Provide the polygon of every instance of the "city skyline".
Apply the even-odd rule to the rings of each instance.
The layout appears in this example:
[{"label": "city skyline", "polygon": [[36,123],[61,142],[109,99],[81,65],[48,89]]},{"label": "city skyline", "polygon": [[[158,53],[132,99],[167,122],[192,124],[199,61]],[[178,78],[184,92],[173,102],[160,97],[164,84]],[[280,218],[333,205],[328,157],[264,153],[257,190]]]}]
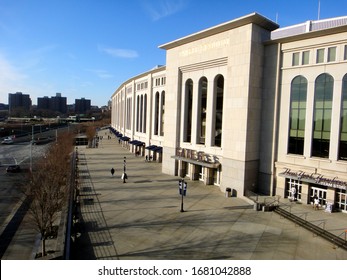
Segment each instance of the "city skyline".
[{"label": "city skyline", "polygon": [[54,113],[67,114],[73,108],[74,113],[83,114],[89,111],[94,107],[93,109],[100,108],[91,104],[91,100],[83,98],[79,99],[75,99],[75,102],[71,104],[67,104],[67,98],[62,96],[61,93],[56,93],[56,96],[49,97],[47,96],[37,98],[37,105],[33,105],[31,100],[30,95],[19,92],[14,93],[9,93],[9,100],[8,104],[0,103],[3,110],[8,110],[9,116],[16,115],[26,114],[33,111],[36,115],[38,111],[42,110],[46,111],[45,114],[50,113],[50,114]]},{"label": "city skyline", "polygon": [[235,1],[208,1],[186,0],[175,1],[171,0],[135,0],[123,2],[109,1],[53,1],[45,2],[34,0],[27,1],[19,0],[15,1],[1,1],[0,6],[0,35],[2,39],[0,47],[0,103],[8,104],[8,93],[22,92],[30,95],[35,105],[39,96],[54,96],[58,91],[68,98],[68,103],[82,97],[92,100],[92,105],[105,106],[114,92],[126,78],[151,70],[157,65],[166,65],[166,53],[157,46],[253,12],[258,12],[283,27],[311,20],[342,16],[347,14],[347,8],[343,0],[331,2],[324,0],[294,1],[288,2],[269,0],[261,1],[251,0],[241,4]]},{"label": "city skyline", "polygon": [[[38,106],[39,100],[40,99],[44,99],[48,98],[49,99],[59,97],[66,98],[66,101],[67,99],[67,97],[62,94],[63,93],[57,92],[53,95],[53,94],[51,95],[37,96],[36,99],[37,102],[33,102],[35,101],[31,98],[30,94],[20,91],[16,91],[18,92],[9,92],[7,102],[0,102],[0,104],[9,105],[10,101],[9,102],[10,95],[14,95],[19,94],[28,95],[30,99],[33,106]],[[83,97],[75,97],[74,99],[68,102],[68,101],[65,103],[69,105],[76,103],[76,100],[87,100],[91,101],[91,105],[94,106],[100,107],[105,106],[107,106],[107,104],[101,106],[93,105],[93,100]],[[71,97],[70,99],[72,99]]]}]

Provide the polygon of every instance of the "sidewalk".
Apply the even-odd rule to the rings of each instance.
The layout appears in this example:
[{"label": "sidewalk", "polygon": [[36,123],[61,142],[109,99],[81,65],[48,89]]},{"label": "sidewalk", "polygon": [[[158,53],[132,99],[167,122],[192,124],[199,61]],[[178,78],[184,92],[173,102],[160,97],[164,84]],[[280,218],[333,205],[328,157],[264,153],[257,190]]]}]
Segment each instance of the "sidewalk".
[{"label": "sidewalk", "polygon": [[[187,195],[184,199],[184,213],[180,212],[181,206],[181,198],[178,193],[178,177],[161,174],[161,164],[153,162],[145,162],[143,157],[137,157],[121,146],[113,135],[111,140],[107,139],[109,134],[106,130],[98,134],[104,138],[96,149],[79,148],[80,192],[81,211],[80,215],[81,235],[76,243],[77,249],[75,259],[132,259],[136,260],[157,259],[231,259],[247,260],[268,259],[272,260],[317,259],[326,260],[347,259],[347,251],[334,247],[334,245],[272,212],[254,211],[252,206],[240,198],[228,198],[214,186],[206,186],[201,182],[188,180]],[[324,220],[325,229],[334,231],[338,234],[347,228],[347,215],[340,213],[326,213],[322,210],[314,211],[310,206],[295,204],[291,209],[299,215],[305,215],[307,220],[319,223]],[[124,184],[121,178],[124,157],[126,157],[126,171],[128,178]],[[111,177],[111,167],[115,168],[115,175]]]}]

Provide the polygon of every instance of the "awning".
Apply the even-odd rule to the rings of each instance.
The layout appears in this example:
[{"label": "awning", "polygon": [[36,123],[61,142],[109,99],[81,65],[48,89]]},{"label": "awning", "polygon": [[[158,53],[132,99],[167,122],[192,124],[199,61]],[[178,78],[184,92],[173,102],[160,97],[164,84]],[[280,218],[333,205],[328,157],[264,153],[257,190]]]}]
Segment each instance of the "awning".
[{"label": "awning", "polygon": [[133,140],[128,143],[136,146],[143,146],[144,144],[145,143],[138,140]]},{"label": "awning", "polygon": [[151,146],[148,146],[144,149],[151,150],[152,150],[156,148],[158,146],[154,145],[149,145]]},{"label": "awning", "polygon": [[182,157],[178,156],[171,156],[171,158],[175,158],[174,159],[190,163],[197,165],[203,166],[204,167],[213,168],[217,168],[221,165],[220,164],[219,162],[213,162],[201,161],[189,158]]},{"label": "awning", "polygon": [[156,147],[153,149],[151,150],[154,152],[158,153],[162,153],[162,147],[158,147],[160,146]]},{"label": "awning", "polygon": [[124,136],[120,138],[120,140],[124,141],[128,141],[131,139],[129,137],[125,136]]}]

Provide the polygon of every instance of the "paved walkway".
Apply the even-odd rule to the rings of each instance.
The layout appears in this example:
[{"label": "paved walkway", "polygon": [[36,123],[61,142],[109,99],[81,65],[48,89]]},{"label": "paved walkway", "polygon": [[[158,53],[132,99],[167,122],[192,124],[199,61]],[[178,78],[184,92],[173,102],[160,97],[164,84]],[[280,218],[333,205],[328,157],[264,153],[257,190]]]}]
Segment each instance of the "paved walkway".
[{"label": "paved walkway", "polygon": [[[276,260],[310,259],[333,260],[338,259],[347,260],[347,251],[340,248],[272,212],[254,211],[252,205],[240,198],[228,198],[214,186],[206,186],[200,181],[188,181],[187,195],[184,199],[184,213],[180,212],[181,199],[178,193],[178,177],[162,174],[160,164],[153,162],[148,163],[141,157],[136,157],[120,145],[113,135],[109,140],[107,130],[99,132],[103,139],[97,149],[79,148],[80,159],[79,164],[81,183],[81,211],[80,215],[81,227],[81,234],[76,244],[77,248],[74,258],[81,259],[118,259],[122,260],[131,259],[137,260],[156,259],[228,259],[251,260],[265,259]],[[347,215],[342,213],[326,213],[322,210],[316,212],[308,205],[292,204],[291,212],[303,216],[309,221],[339,235],[347,228]],[[126,157],[127,183],[122,183],[123,157]],[[111,167],[115,168],[115,175],[111,176]]]}]

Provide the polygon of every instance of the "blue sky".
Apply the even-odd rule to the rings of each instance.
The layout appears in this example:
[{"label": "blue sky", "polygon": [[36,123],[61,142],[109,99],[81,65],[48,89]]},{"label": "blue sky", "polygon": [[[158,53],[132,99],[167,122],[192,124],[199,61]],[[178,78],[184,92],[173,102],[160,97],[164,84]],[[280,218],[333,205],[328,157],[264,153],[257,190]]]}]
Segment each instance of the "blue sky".
[{"label": "blue sky", "polygon": [[[22,92],[31,96],[33,104],[37,104],[37,97],[54,96],[59,91],[67,100],[68,104],[74,103],[75,99],[84,97],[91,100],[93,105],[101,106],[106,105],[111,96],[121,83],[129,78],[149,70],[158,65],[165,65],[165,51],[158,48],[158,46],[188,35],[254,12],[257,12],[278,23],[281,27],[317,19],[319,0],[215,0],[211,1],[203,0],[45,0],[0,0],[0,103],[8,103],[8,93]],[[347,15],[347,0],[320,0],[320,19]]]}]

